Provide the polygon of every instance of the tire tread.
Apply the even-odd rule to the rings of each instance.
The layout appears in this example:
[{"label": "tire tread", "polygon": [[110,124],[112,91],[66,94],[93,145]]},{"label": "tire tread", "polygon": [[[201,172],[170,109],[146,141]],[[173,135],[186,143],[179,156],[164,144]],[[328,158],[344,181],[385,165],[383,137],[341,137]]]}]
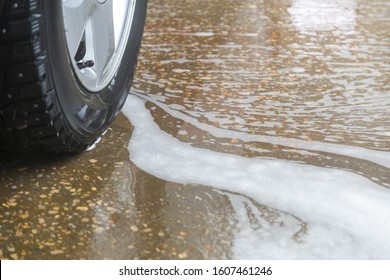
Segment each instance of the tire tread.
[{"label": "tire tread", "polygon": [[0,0],[0,139],[23,147],[40,146],[48,150],[59,151],[81,151],[90,145],[81,141],[77,142],[66,121],[62,114],[56,110],[53,100],[54,90],[50,88],[45,65],[47,58],[41,43],[40,32],[42,28],[41,13],[38,0]]}]

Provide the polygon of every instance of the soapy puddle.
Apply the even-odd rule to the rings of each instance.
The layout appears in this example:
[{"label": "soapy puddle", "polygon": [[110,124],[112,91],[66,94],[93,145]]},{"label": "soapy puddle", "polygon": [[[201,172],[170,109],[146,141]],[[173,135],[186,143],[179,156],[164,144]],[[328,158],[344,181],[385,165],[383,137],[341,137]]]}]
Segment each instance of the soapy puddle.
[{"label": "soapy puddle", "polygon": [[[153,175],[167,181],[190,185],[194,188],[206,186],[227,196],[239,225],[237,229],[231,229],[233,258],[322,258],[341,259],[390,258],[390,205],[390,173],[389,108],[390,38],[387,31],[390,8],[388,1],[347,1],[327,0],[320,3],[303,0],[279,1],[201,1],[181,0],[180,5],[186,9],[177,9],[177,1],[151,2],[138,67],[131,94],[124,108],[125,113],[135,127],[129,146],[131,160],[140,168]],[[274,213],[273,219],[266,218],[260,204]],[[169,11],[170,20],[163,19],[164,11]]]},{"label": "soapy puddle", "polygon": [[[188,143],[184,143],[160,129],[145,106],[145,102],[138,96],[130,95],[123,110],[135,128],[129,146],[131,159],[137,166],[151,174],[162,179],[183,184],[199,184],[243,194],[254,199],[258,203],[286,213],[284,216],[279,217],[282,227],[253,227],[248,220],[247,212],[235,197],[230,199],[242,228],[235,234],[233,249],[234,258],[326,258],[346,259],[353,258],[390,258],[390,223],[388,217],[390,210],[390,190],[354,173],[335,169],[311,166],[275,159],[249,158],[232,154],[211,151],[207,149],[197,148]],[[303,232],[299,223],[306,224]],[[290,219],[292,214],[297,219]],[[252,217],[258,218],[255,212]]]}]

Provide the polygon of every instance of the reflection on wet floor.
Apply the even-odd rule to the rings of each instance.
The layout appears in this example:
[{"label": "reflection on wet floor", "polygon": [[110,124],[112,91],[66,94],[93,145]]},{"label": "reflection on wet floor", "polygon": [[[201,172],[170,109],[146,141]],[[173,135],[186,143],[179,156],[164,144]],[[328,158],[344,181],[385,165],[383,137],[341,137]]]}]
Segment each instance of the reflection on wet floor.
[{"label": "reflection on wet floor", "polygon": [[[279,229],[286,227],[284,220],[296,223],[291,225],[292,236],[298,240],[306,225],[292,216],[259,204],[252,199],[239,194],[222,191],[199,185],[183,185],[162,180],[142,171],[128,161],[127,145],[132,128],[122,115],[95,149],[82,155],[68,156],[39,155],[35,153],[26,155],[19,152],[2,150],[1,214],[1,258],[22,259],[199,259],[228,259],[233,257],[232,248],[234,236],[246,222],[256,230],[262,227]],[[236,215],[237,211],[246,212],[242,215]],[[249,217],[243,220],[239,217]]]},{"label": "reflection on wet floor", "polygon": [[[94,150],[78,155],[50,155],[0,150],[0,258],[23,259],[219,259],[242,258],[390,258],[390,246],[385,237],[389,232],[386,199],[389,195],[390,175],[390,38],[389,33],[390,3],[385,0],[328,0],[322,1],[294,0],[150,1],[148,17],[137,74],[129,101],[124,109],[137,131],[122,114]],[[148,127],[148,115],[158,127]],[[137,103],[140,110],[129,110]],[[147,146],[148,136],[153,145]]]}]

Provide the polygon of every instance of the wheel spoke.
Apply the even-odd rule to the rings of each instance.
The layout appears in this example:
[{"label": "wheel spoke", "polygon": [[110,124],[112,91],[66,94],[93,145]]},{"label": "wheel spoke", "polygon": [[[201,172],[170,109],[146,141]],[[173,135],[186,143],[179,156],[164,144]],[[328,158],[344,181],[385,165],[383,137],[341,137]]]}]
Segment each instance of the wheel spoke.
[{"label": "wheel spoke", "polygon": [[70,59],[71,64],[77,77],[85,88],[92,92],[97,92],[107,86],[114,76],[120,64],[126,48],[134,17],[135,6],[136,0],[59,0],[62,4],[63,9],[65,32]]},{"label": "wheel spoke", "polygon": [[95,0],[63,0],[64,19],[67,24],[65,27],[66,37],[67,37],[68,47],[71,58],[74,57],[78,49],[81,40],[82,40],[86,25],[91,15],[93,14],[97,7],[97,4]]},{"label": "wheel spoke", "polygon": [[95,64],[94,69],[98,78],[98,82],[103,73],[105,68],[113,55],[115,51],[114,19],[113,16],[113,7],[112,0],[109,0],[103,4],[97,6],[97,9],[93,13],[91,17],[92,28],[92,32],[94,55],[94,60]]}]

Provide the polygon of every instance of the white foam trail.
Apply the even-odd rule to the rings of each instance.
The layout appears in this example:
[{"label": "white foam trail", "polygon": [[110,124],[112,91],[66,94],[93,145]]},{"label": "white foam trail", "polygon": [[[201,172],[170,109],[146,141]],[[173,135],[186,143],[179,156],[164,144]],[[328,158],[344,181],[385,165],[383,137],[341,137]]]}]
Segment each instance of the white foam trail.
[{"label": "white foam trail", "polygon": [[390,167],[390,152],[378,151],[367,149],[367,148],[337,144],[327,143],[316,141],[307,141],[291,138],[285,138],[273,136],[259,135],[255,135],[244,132],[236,131],[232,131],[215,127],[214,126],[199,122],[198,120],[171,108],[167,105],[159,101],[157,101],[146,95],[142,95],[143,98],[155,104],[172,116],[183,120],[219,138],[235,138],[247,142],[263,142],[278,145],[282,145],[290,147],[312,151],[319,151],[352,157],[369,161],[379,164],[385,167]]},{"label": "white foam trail", "polygon": [[335,258],[339,259],[390,258],[390,190],[382,187],[359,175],[346,171],[312,166],[279,160],[269,160],[257,158],[247,158],[235,155],[215,152],[209,150],[193,147],[189,144],[180,141],[159,129],[143,102],[136,96],[130,95],[123,109],[124,114],[129,118],[135,128],[128,148],[133,162],[142,169],[162,179],[179,183],[193,183],[225,189],[244,194],[267,206],[296,215],[308,223],[308,232],[302,239],[302,244],[281,237],[284,231],[282,229],[279,236],[273,232],[272,238],[264,239],[255,231],[245,228],[238,233],[234,241],[234,258]]}]

